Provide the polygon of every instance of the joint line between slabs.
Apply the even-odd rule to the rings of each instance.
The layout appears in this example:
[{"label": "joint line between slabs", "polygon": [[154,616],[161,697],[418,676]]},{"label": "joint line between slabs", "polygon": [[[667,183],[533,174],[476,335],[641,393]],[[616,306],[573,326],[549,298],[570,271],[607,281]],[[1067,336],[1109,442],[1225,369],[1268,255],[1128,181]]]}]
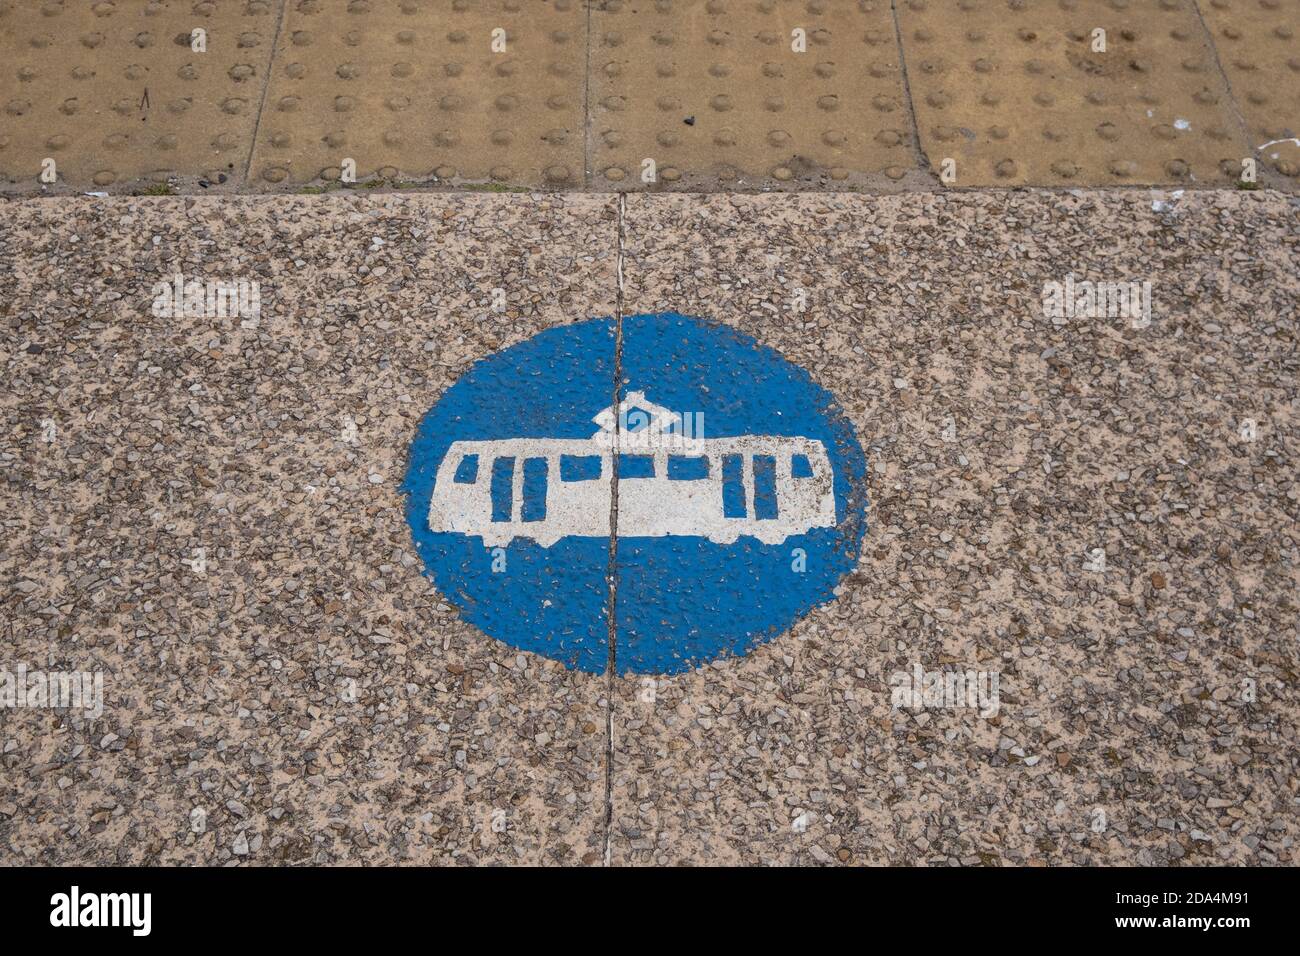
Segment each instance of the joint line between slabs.
[{"label": "joint line between slabs", "polygon": [[1242,136],[1244,146],[1251,151],[1252,157],[1257,151],[1254,146],[1251,128],[1234,92],[1231,81],[1223,65],[1213,33],[1200,7],[1198,0],[1191,0],[1191,8],[1201,29],[1206,47],[1226,93],[1231,112]]},{"label": "joint line between slabs", "polygon": [[585,29],[586,33],[586,52],[583,85],[583,107],[582,154],[584,190],[590,191],[592,180],[591,160],[592,154],[592,128],[590,96],[590,85],[592,50],[592,2],[587,2],[586,7]]},{"label": "joint line between slabs", "polygon": [[250,181],[251,167],[256,151],[262,118],[277,59],[278,40],[288,16],[289,8],[289,0],[281,0],[279,13],[267,63],[265,77],[254,126],[251,136],[242,182],[236,186],[236,190],[247,189]]},{"label": "joint line between slabs", "polygon": [[608,655],[606,675],[606,761],[604,839],[603,866],[611,866],[613,814],[614,705],[616,689],[617,647],[617,542],[619,455],[622,417],[618,414],[622,391],[622,321],[624,313],[625,195],[620,193],[617,197],[616,269],[615,336],[613,399],[615,414],[615,439],[611,460],[611,490],[608,577]]},{"label": "joint line between slabs", "polygon": [[906,58],[898,13],[895,0],[891,0],[890,5],[902,80],[913,140],[913,154],[914,162],[919,170],[933,174],[933,170],[922,145],[919,129],[919,123],[911,88],[906,62]]}]

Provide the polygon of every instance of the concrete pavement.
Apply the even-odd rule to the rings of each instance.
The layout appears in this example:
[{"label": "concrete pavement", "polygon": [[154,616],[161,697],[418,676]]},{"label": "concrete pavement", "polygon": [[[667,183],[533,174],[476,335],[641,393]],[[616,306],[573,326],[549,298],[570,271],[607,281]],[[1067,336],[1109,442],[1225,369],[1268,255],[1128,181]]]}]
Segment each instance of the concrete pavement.
[{"label": "concrete pavement", "polygon": [[[28,201],[7,205],[0,252],[13,265],[3,302],[3,617],[8,669],[100,672],[102,716],[33,705],[0,712],[0,857],[10,862],[1068,863],[1293,863],[1296,832],[1296,395],[1297,205],[1280,193],[1123,191],[870,196],[357,195]],[[722,322],[779,351],[837,397],[868,457],[866,549],[834,598],[755,651],[671,677],[582,672],[515,650],[468,625],[422,573],[398,486],[417,421],[474,362],[551,326],[670,310]],[[1045,314],[1044,287],[1074,280],[1151,282],[1150,321]],[[159,310],[155,285],[175,276],[258,283],[261,311],[250,317]],[[998,674],[997,707],[896,706],[899,680],[919,670]]]}]

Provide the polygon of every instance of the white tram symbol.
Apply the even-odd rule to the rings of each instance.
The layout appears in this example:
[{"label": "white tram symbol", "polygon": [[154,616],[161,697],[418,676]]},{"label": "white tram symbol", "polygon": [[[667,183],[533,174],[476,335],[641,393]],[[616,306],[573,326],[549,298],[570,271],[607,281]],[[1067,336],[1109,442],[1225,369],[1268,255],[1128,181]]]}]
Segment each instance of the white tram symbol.
[{"label": "white tram symbol", "polygon": [[566,536],[608,538],[611,520],[613,460],[618,455],[618,537],[699,536],[719,544],[732,544],[745,534],[765,544],[779,544],[789,536],[836,524],[832,466],[820,440],[782,436],[702,437],[702,415],[693,430],[671,411],[648,402],[642,392],[631,392],[616,410],[608,407],[593,419],[601,428],[589,439],[525,438],[452,442],[438,468],[429,511],[430,530],[480,536],[487,547],[507,545],[516,538],[528,538],[547,548]]}]

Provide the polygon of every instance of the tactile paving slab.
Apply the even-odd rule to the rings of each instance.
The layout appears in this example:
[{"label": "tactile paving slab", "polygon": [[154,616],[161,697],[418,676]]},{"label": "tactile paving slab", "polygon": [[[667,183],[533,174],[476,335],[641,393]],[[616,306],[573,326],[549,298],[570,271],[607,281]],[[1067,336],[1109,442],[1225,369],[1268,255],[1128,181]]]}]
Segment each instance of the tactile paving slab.
[{"label": "tactile paving slab", "polygon": [[344,159],[354,160],[358,182],[377,176],[386,179],[494,182],[517,186],[580,187],[583,183],[583,90],[586,13],[576,0],[526,4],[520,0],[350,0],[346,2],[290,0],[251,169],[263,185],[340,179]]},{"label": "tactile paving slab", "polygon": [[1246,117],[1253,145],[1269,166],[1286,177],[1300,177],[1300,44],[1296,41],[1300,25],[1300,0],[1209,0],[1200,7],[1212,32],[1219,59],[1228,77],[1236,102]]},{"label": "tactile paving slab", "polygon": [[[280,4],[264,0],[94,0],[0,0],[0,181],[38,189],[44,160],[53,159],[59,183],[80,188],[96,188],[142,180],[199,179],[210,185],[234,184],[243,177],[266,77]],[[191,49],[194,30],[206,31],[206,53]]]},{"label": "tactile paving slab", "polygon": [[752,186],[836,187],[865,181],[884,185],[901,180],[918,165],[890,3],[881,0],[788,2],[737,0],[598,0],[592,10],[589,155],[593,188],[647,188],[648,161],[653,161],[654,185],[720,189]]},{"label": "tactile paving slab", "polygon": [[[907,68],[921,139],[932,168],[941,171],[944,159],[956,161],[954,186],[1185,183],[1229,185],[1240,176],[1242,158],[1250,155],[1203,25],[1191,0],[956,0],[904,0],[897,5]],[[1105,30],[1105,52],[1094,52],[1095,30]]]},{"label": "tactile paving slab", "polygon": [[[357,185],[576,190],[809,191],[934,189],[951,159],[957,187],[1164,184],[1225,187],[1239,183],[1244,157],[1264,159],[1261,184],[1293,189],[1300,170],[1300,58],[1295,45],[1299,0],[842,0],[87,0],[0,0],[0,188],[12,194],[81,189],[131,191],[152,180],[167,189],[273,191],[356,179]],[[191,30],[206,30],[207,53],[190,50]],[[58,167],[55,184],[39,180],[46,159]],[[1105,30],[1106,50],[1094,49],[1096,30]]]}]

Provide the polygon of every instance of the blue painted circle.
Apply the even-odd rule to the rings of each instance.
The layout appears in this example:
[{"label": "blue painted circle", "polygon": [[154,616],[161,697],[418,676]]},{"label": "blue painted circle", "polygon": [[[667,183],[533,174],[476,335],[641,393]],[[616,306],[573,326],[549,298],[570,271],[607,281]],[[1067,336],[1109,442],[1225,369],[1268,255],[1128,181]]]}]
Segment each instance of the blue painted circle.
[{"label": "blue painted circle", "polygon": [[[865,460],[852,428],[830,394],[780,354],[725,326],[671,313],[624,318],[617,360],[614,322],[603,318],[548,330],[478,362],[426,414],[412,443],[406,480],[407,515],[418,552],[437,587],[468,621],[499,641],[593,673],[609,667],[611,579],[617,581],[614,603],[615,667],[619,673],[674,674],[725,656],[742,655],[778,635],[813,607],[830,600],[841,577],[854,567],[866,529]],[[603,534],[557,534],[556,502],[570,480],[606,475],[604,462],[584,477],[572,460],[545,460],[540,446],[571,452],[602,428],[592,418],[615,408],[616,374],[619,399],[643,392],[647,404],[696,418],[709,449],[705,466],[734,517],[702,513],[666,534],[651,527],[660,513],[643,507],[650,498],[666,503],[693,477],[709,501],[715,487],[674,460],[647,466],[624,448],[618,456],[619,534],[612,554],[607,516]],[[477,494],[481,508],[451,507],[448,495]],[[639,407],[624,411],[626,431],[633,432],[646,418]],[[591,523],[609,499],[585,492]],[[532,446],[533,458],[512,439],[568,440]],[[520,533],[506,543],[487,541],[507,525]],[[757,452],[733,440],[757,435],[765,442]],[[522,476],[493,461],[510,457]],[[468,523],[450,530],[449,510]],[[642,465],[655,472],[652,478],[637,477]]]}]

